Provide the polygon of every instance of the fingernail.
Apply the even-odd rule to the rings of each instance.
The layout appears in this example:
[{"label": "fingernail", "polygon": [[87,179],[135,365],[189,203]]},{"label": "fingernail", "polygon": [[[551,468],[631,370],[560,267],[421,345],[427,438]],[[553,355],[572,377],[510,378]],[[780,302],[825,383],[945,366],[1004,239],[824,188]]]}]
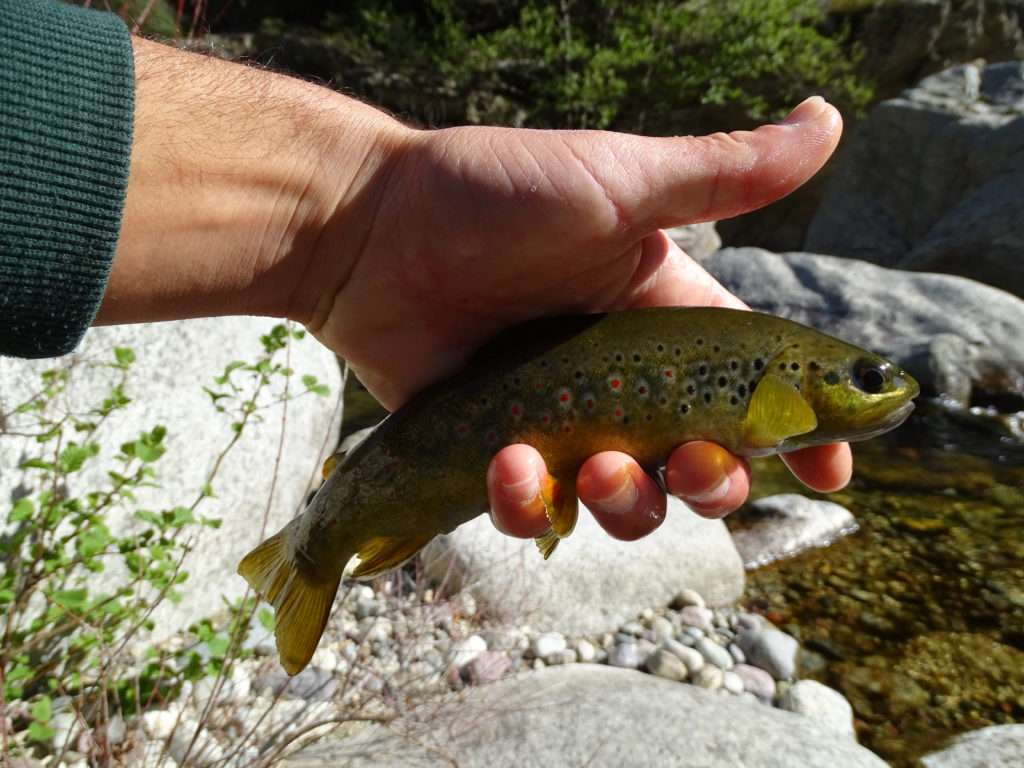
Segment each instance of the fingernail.
[{"label": "fingernail", "polygon": [[592,501],[593,505],[600,511],[608,514],[619,515],[627,514],[634,509],[639,498],[639,490],[628,471],[624,467],[621,473],[621,482],[613,492],[606,496]]},{"label": "fingernail", "polygon": [[712,504],[725,498],[728,494],[731,488],[731,478],[726,474],[718,485],[707,491],[702,493],[686,497],[687,501],[703,506]]},{"label": "fingernail", "polygon": [[821,114],[827,107],[827,103],[821,96],[812,96],[802,102],[795,108],[790,113],[781,123],[785,125],[794,125],[813,120]]},{"label": "fingernail", "polygon": [[521,506],[528,506],[541,496],[540,480],[538,474],[534,473],[518,481],[509,483],[501,482],[502,494],[511,502],[517,503]]}]

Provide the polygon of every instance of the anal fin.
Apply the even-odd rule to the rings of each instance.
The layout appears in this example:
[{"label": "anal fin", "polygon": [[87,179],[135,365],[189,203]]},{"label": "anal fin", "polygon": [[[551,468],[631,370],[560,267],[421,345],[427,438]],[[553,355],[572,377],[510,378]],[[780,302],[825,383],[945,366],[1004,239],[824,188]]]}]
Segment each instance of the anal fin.
[{"label": "anal fin", "polygon": [[359,563],[352,572],[353,578],[362,579],[371,578],[399,566],[413,556],[429,542],[432,535],[400,538],[382,536],[371,538],[357,553]]},{"label": "anal fin", "polygon": [[541,487],[541,495],[545,508],[545,513],[551,525],[549,530],[534,540],[544,559],[548,559],[554,551],[559,541],[569,536],[574,529],[578,518],[578,505],[574,482],[561,481],[549,476]]}]

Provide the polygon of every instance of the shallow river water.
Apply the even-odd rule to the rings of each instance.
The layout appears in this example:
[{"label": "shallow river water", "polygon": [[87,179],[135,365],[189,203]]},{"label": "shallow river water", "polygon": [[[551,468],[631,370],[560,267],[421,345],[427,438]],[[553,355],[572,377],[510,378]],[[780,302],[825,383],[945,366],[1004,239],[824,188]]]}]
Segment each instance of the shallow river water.
[{"label": "shallow river water", "polygon": [[[919,757],[942,747],[957,733],[994,724],[1024,722],[1024,442],[1001,422],[924,403],[909,423],[892,434],[854,447],[856,471],[850,487],[827,497],[850,508],[859,522],[859,531],[827,548],[814,550],[748,574],[745,603],[799,638],[806,650],[801,661],[802,676],[815,678],[841,691],[854,707],[859,740],[896,766],[917,766]],[[754,496],[786,491],[806,492],[774,460],[755,461]]]}]

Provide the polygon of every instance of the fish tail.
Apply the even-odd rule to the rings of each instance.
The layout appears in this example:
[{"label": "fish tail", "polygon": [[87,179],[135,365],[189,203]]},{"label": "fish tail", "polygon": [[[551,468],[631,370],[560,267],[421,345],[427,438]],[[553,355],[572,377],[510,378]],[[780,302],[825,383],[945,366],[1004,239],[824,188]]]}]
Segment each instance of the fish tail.
[{"label": "fish tail", "polygon": [[320,580],[311,579],[296,563],[286,540],[294,522],[258,546],[242,559],[237,571],[263,599],[272,604],[275,610],[275,636],[281,664],[290,676],[297,674],[309,663],[324,631],[341,576]]}]

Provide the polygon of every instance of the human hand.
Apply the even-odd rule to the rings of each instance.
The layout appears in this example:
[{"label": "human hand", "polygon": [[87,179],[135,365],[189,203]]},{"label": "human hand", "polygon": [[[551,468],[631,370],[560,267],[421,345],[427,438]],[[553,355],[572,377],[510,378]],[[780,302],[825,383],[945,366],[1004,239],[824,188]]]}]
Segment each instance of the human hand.
[{"label": "human hand", "polygon": [[[308,325],[321,340],[346,358],[370,391],[394,409],[423,386],[457,370],[477,347],[500,329],[533,316],[662,305],[745,306],[665,236],[660,227],[724,218],[759,207],[797,188],[825,162],[837,143],[842,124],[837,112],[820,99],[807,100],[783,124],[725,135],[656,139],[601,132],[528,131],[490,128],[460,128],[411,135],[375,195],[372,217],[362,225],[361,247],[344,261],[343,279],[320,287],[322,299]],[[667,501],[661,488],[629,455],[603,452],[584,463],[577,478],[577,493],[607,531],[616,538],[635,539],[652,531],[663,520]],[[742,504],[750,488],[749,464],[710,442],[681,445],[668,459],[664,484],[700,514],[718,518]],[[543,458],[530,446],[515,445],[498,452],[487,474],[493,519],[498,529],[513,536],[536,537],[549,527],[539,492],[547,477]],[[783,459],[800,480],[819,491],[833,490],[847,483],[853,465],[847,445],[834,445],[797,452]],[[353,219],[347,212],[336,226],[329,222],[312,261],[323,275],[324,265],[337,265],[340,238],[353,232]]]}]

